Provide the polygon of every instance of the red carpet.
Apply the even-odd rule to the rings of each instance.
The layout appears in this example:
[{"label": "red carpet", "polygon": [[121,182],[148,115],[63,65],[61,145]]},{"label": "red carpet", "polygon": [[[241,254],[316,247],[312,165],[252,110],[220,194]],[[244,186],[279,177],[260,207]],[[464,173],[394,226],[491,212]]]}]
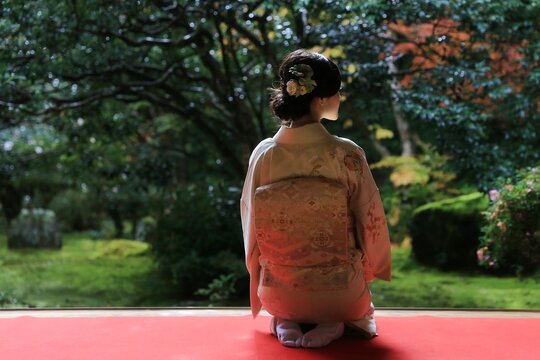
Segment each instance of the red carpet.
[{"label": "red carpet", "polygon": [[67,318],[43,318],[24,316],[0,319],[0,360],[55,360],[59,359],[80,360],[90,359],[94,360],[123,359],[136,360],[239,359],[282,360],[323,359],[327,360],[348,359],[385,359],[394,360],[409,359],[420,360],[503,359],[540,360],[540,318],[449,318],[425,316],[411,317],[378,317],[378,328],[380,336],[370,341],[352,337],[345,337],[322,349],[292,349],[281,346],[268,330],[269,317],[260,317],[254,321],[250,316],[199,317],[125,317]]}]

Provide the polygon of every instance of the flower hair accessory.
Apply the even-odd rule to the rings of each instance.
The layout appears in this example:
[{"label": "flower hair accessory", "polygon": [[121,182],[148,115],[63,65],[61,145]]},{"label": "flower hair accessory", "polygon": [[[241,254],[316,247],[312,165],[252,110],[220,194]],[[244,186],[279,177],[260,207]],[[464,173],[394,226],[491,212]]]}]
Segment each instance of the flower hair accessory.
[{"label": "flower hair accessory", "polygon": [[287,83],[287,92],[289,95],[297,97],[312,92],[317,84],[311,77],[313,76],[313,69],[309,65],[300,63],[293,66],[288,71],[300,79],[296,80],[297,79],[290,79]]}]

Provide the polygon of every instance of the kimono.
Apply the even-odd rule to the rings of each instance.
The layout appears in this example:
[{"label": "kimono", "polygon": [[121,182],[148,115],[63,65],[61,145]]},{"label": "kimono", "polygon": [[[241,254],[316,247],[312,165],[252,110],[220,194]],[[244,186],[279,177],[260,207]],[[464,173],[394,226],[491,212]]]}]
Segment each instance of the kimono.
[{"label": "kimono", "polygon": [[[345,186],[349,197],[349,208],[352,219],[360,254],[357,264],[361,269],[361,276],[353,279],[353,284],[358,290],[377,278],[388,281],[391,279],[391,255],[389,235],[384,210],[378,188],[369,169],[364,150],[351,140],[330,134],[319,121],[295,128],[281,126],[275,135],[260,142],[253,151],[251,155],[240,201],[240,206],[245,254],[246,266],[250,276],[250,304],[253,317],[257,316],[263,306],[260,296],[264,294],[261,278],[261,252],[256,239],[254,199],[256,188],[294,177],[317,176],[335,180]],[[287,289],[280,293],[278,289],[274,289],[276,296],[290,296],[281,307],[294,306],[301,309],[303,301],[311,303],[314,295],[323,302],[335,301],[336,307],[359,308],[343,313],[346,318],[340,319],[328,318],[319,313],[304,313],[298,318],[266,308],[273,315],[296,321],[311,322],[350,321],[360,318],[370,310],[371,296],[369,290],[356,300],[360,306],[345,300],[340,303],[340,298],[351,298],[351,293],[301,293],[291,294]]]}]

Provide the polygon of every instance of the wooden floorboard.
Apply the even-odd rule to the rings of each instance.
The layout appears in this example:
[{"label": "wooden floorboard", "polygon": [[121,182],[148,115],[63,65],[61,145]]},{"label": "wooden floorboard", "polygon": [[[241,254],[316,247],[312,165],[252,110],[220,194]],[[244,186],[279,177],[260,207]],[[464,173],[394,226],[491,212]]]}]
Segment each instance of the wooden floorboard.
[{"label": "wooden floorboard", "polygon": [[[41,309],[0,309],[0,318],[14,318],[22,316],[43,317],[133,317],[139,316],[144,317],[156,317],[165,316],[169,317],[182,316],[244,316],[252,314],[248,308],[70,308],[54,309],[45,308]],[[388,316],[395,317],[419,316],[454,317],[478,317],[483,318],[487,317],[496,318],[540,318],[540,311],[524,310],[471,309],[429,309],[407,308],[403,309],[389,308],[378,308],[374,314],[378,317]],[[262,311],[261,316],[269,316],[268,312]]]}]

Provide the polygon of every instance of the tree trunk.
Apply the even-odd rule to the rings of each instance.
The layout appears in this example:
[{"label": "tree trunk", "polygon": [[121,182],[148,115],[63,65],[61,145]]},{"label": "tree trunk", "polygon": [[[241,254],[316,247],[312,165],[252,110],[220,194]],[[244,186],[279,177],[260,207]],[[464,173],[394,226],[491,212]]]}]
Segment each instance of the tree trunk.
[{"label": "tree trunk", "polygon": [[412,156],[414,153],[412,141],[408,123],[405,119],[402,112],[398,97],[402,89],[396,75],[397,71],[397,68],[394,61],[394,57],[391,53],[385,58],[388,66],[388,73],[390,76],[390,98],[392,109],[396,123],[397,129],[401,140],[402,150],[402,156]]},{"label": "tree trunk", "polygon": [[23,202],[23,197],[22,193],[18,189],[8,182],[4,181],[0,181],[0,202],[8,225],[18,216],[21,211]]},{"label": "tree trunk", "polygon": [[137,217],[132,217],[131,222],[132,226],[131,237],[132,240],[136,240],[137,227],[138,219]]},{"label": "tree trunk", "polygon": [[117,207],[109,207],[108,209],[108,213],[112,220],[114,224],[115,230],[115,237],[121,239],[119,238],[123,238],[124,233],[124,229],[123,224],[121,213]]},{"label": "tree trunk", "polygon": [[343,106],[349,116],[352,120],[354,124],[358,127],[364,136],[368,137],[371,141],[373,145],[376,150],[383,158],[391,155],[390,151],[380,142],[368,128],[367,124],[364,122],[358,114],[358,111],[354,110],[350,102],[344,102]]}]

